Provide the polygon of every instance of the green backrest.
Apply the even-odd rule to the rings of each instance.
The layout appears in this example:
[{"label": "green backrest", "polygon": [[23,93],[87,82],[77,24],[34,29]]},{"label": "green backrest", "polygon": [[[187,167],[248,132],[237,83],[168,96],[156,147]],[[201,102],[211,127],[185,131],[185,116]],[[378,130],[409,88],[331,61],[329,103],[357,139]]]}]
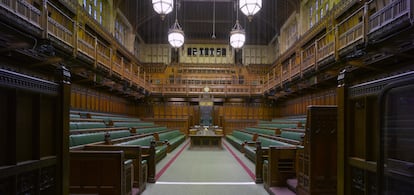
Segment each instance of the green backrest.
[{"label": "green backrest", "polygon": [[70,122],[70,130],[74,130],[79,128],[77,128],[77,123],[75,122]]},{"label": "green backrest", "polygon": [[80,118],[80,115],[78,114],[70,114],[70,118]]},{"label": "green backrest", "polygon": [[110,137],[111,139],[115,139],[129,136],[131,135],[129,130],[123,130],[119,131],[112,131],[108,133],[110,133]]},{"label": "green backrest", "polygon": [[104,131],[99,133],[88,133],[82,134],[70,135],[70,147],[75,146],[87,144],[97,142],[104,141],[105,135]]},{"label": "green backrest", "polygon": [[281,133],[280,137],[294,140],[301,141],[302,141],[302,137],[304,136],[304,133],[296,132],[285,131],[281,131]]},{"label": "green backrest", "polygon": [[167,130],[167,127],[163,126],[161,127],[155,127],[147,128],[137,129],[137,132],[140,133],[152,133],[162,131]]},{"label": "green backrest", "polygon": [[245,128],[246,131],[253,132],[261,134],[272,135],[274,135],[275,131],[274,130],[264,129],[256,128],[252,127],[249,127]]},{"label": "green backrest", "polygon": [[103,121],[101,122],[78,122],[74,123],[76,124],[76,129],[89,129],[102,128],[106,128],[106,126],[104,122]]},{"label": "green backrest", "polygon": [[114,125],[114,127],[135,127],[150,126],[154,126],[154,123],[150,122],[115,122]]},{"label": "green backrest", "polygon": [[286,143],[271,139],[263,137],[258,137],[257,141],[260,141],[261,142],[261,146],[263,147],[276,146],[282,146],[286,145],[287,146],[291,146],[291,145]]},{"label": "green backrest", "polygon": [[253,136],[254,135],[243,132],[235,130],[234,130],[232,134],[235,137],[241,140],[246,141],[252,140]]},{"label": "green backrest", "polygon": [[274,124],[270,123],[271,124],[258,124],[259,127],[263,127],[276,128],[296,128],[297,126],[297,124],[276,124],[278,123]]},{"label": "green backrest", "polygon": [[302,122],[300,123],[305,124],[306,122],[306,118],[294,118],[290,119],[273,119],[272,122],[278,122],[282,123],[287,121],[290,122]]},{"label": "green backrest", "polygon": [[151,141],[154,140],[153,136],[147,136],[145,137],[144,137],[132,140],[125,142],[123,142],[116,145],[133,145],[146,146],[150,146]]},{"label": "green backrest", "polygon": [[168,131],[170,132],[161,133],[159,136],[161,141],[162,140],[167,140],[172,139],[181,135],[183,134],[178,130],[172,130],[174,131]]},{"label": "green backrest", "polygon": [[101,119],[107,121],[121,121],[136,122],[140,122],[140,119],[136,118],[123,117],[107,116],[93,116],[90,118],[97,119]]}]

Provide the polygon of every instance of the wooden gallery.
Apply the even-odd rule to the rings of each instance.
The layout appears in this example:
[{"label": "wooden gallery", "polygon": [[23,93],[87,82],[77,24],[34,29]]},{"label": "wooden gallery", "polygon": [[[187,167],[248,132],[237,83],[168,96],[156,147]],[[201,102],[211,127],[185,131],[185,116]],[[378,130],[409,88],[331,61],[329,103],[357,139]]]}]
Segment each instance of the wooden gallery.
[{"label": "wooden gallery", "polygon": [[0,0],[0,195],[181,195],[185,194],[278,195],[372,195],[414,194],[414,141],[414,0]]}]

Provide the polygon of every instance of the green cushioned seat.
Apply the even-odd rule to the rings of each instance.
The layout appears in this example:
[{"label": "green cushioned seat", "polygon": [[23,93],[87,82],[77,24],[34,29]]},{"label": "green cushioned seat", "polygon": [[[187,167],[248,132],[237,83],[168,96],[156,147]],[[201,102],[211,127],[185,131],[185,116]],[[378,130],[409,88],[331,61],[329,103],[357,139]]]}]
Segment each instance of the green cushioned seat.
[{"label": "green cushioned seat", "polygon": [[150,146],[152,140],[153,140],[155,139],[151,136],[148,136],[144,137],[132,140],[125,142],[123,142],[116,145],[133,145],[146,146]]},{"label": "green cushioned seat", "polygon": [[243,148],[242,146],[245,141],[252,141],[253,137],[253,134],[251,134],[239,131],[240,130],[234,130],[231,135],[226,135],[226,139],[234,146],[240,150],[244,149]]},{"label": "green cushioned seat", "polygon": [[246,131],[254,133],[269,135],[275,135],[275,131],[274,130],[264,129],[252,127],[249,127],[245,128]]},{"label": "green cushioned seat", "polygon": [[137,127],[150,126],[154,126],[154,123],[150,122],[115,122],[114,125],[114,127]]},{"label": "green cushioned seat", "polygon": [[172,130],[174,131],[170,131],[159,134],[159,137],[160,141],[164,141],[167,140],[170,145],[170,151],[175,148],[180,144],[185,141],[185,135],[179,130]]},{"label": "green cushioned seat", "polygon": [[72,130],[78,129],[77,125],[78,124],[74,122],[70,122],[70,126],[69,129]]},{"label": "green cushioned seat", "polygon": [[83,145],[92,143],[97,142],[104,141],[105,135],[104,131],[99,133],[88,133],[82,134],[70,135],[70,147],[75,146]]},{"label": "green cushioned seat", "polygon": [[278,129],[285,128],[297,128],[297,124],[293,123],[295,124],[280,124],[271,123],[267,124],[258,124],[259,127],[275,128],[280,128]]},{"label": "green cushioned seat", "polygon": [[137,133],[144,134],[149,133],[153,133],[167,130],[167,127],[163,126],[161,127],[157,127],[143,128],[137,129]]},{"label": "green cushioned seat", "polygon": [[80,118],[80,115],[78,114],[70,114],[70,118]]},{"label": "green cushioned seat", "polygon": [[104,122],[103,121],[101,122],[71,122],[70,124],[70,128],[71,130],[76,129],[85,129],[102,128],[106,128],[106,126]]},{"label": "green cushioned seat", "polygon": [[283,131],[282,130],[280,137],[294,140],[301,141],[302,141],[302,137],[304,136],[304,133],[297,132]]},{"label": "green cushioned seat", "polygon": [[113,131],[109,132],[110,136],[111,139],[115,139],[125,137],[132,135],[131,134],[129,130],[123,130],[119,131]]},{"label": "green cushioned seat", "polygon": [[276,146],[292,146],[292,145],[287,143],[271,139],[263,137],[258,137],[257,141],[260,141],[261,142],[261,146],[263,147]]}]

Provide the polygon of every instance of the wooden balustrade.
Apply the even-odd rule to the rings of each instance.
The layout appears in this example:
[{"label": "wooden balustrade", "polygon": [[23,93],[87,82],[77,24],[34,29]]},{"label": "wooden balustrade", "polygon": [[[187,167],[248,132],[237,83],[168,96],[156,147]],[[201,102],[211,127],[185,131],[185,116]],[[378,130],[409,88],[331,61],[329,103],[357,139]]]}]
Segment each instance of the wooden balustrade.
[{"label": "wooden balustrade", "polygon": [[[97,64],[106,67],[123,78],[149,91],[153,90],[156,93],[181,93],[198,94],[203,93],[203,88],[209,84],[222,86],[212,91],[218,94],[250,94],[263,93],[278,86],[283,82],[290,81],[293,76],[301,75],[313,67],[317,68],[318,63],[339,53],[341,55],[348,51],[356,44],[360,44],[367,41],[365,37],[380,30],[385,26],[395,25],[397,20],[407,20],[412,21],[412,2],[408,0],[399,0],[393,1],[370,16],[368,12],[363,12],[370,4],[365,4],[334,26],[326,26],[331,24],[332,17],[326,17],[321,20],[316,31],[313,27],[309,31],[312,36],[303,36],[278,59],[275,66],[269,70],[268,76],[263,78],[261,74],[255,76],[259,79],[255,82],[263,84],[261,89],[247,85],[237,87],[240,81],[232,77],[226,77],[222,79],[213,78],[192,83],[190,87],[187,83],[198,73],[214,75],[218,73],[231,74],[238,78],[237,67],[226,64],[202,68],[189,64],[179,65],[177,72],[181,77],[174,78],[173,82],[165,82],[161,85],[147,83],[145,79],[145,71],[133,70],[134,63],[129,60],[130,56],[125,54],[124,47],[105,34],[102,41],[73,19],[77,17],[81,20],[90,21],[89,14],[83,13],[83,9],[80,5],[73,7],[76,1],[62,0],[62,4],[77,10],[78,16],[69,16],[60,8],[48,1],[45,11],[49,12],[47,19],[47,33],[76,51],[87,56]],[[26,1],[0,0],[0,6],[8,10],[17,17],[26,21],[41,30],[43,26],[41,25],[42,14],[40,10]],[[351,7],[357,4],[358,0],[349,0],[338,3],[332,10],[333,15],[337,18],[342,15]],[[303,49],[298,49],[315,37],[324,28],[328,29],[321,37]],[[92,30],[98,32],[106,31],[98,26],[91,25]],[[293,55],[300,55],[298,59],[291,59]],[[176,86],[177,83],[189,86]],[[188,79],[182,79],[186,74]],[[121,51],[122,54],[114,53]],[[369,18],[366,22],[364,18]]]},{"label": "wooden balustrade", "polygon": [[384,7],[383,9],[370,16],[369,21],[369,33],[370,33],[377,30],[386,25],[394,21],[398,18],[404,15],[409,15],[409,14],[411,10],[411,1],[409,0],[396,0],[398,1],[393,1],[389,4]]}]

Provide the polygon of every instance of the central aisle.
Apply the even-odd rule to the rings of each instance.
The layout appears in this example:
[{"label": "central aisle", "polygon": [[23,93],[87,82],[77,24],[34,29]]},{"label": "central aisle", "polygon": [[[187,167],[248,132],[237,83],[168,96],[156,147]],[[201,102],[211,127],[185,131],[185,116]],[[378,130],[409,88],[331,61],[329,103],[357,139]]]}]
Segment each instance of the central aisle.
[{"label": "central aisle", "polygon": [[223,195],[262,195],[267,193],[261,184],[255,184],[254,179],[254,164],[248,160],[239,152],[223,139],[223,150],[213,149],[208,149],[194,148],[190,150],[188,146],[188,140],[178,148],[171,153],[167,155],[167,157],[157,164],[157,182],[154,184],[147,183],[147,189],[141,194],[146,195],[200,195],[214,195],[218,194]]}]

